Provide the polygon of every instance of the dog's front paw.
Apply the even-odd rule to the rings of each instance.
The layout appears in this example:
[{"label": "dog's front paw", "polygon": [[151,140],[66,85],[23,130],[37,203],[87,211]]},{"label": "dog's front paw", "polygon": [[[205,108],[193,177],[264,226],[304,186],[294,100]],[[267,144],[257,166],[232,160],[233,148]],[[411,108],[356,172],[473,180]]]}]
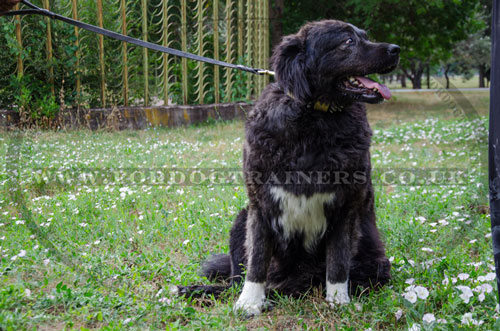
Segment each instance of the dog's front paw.
[{"label": "dog's front paw", "polygon": [[248,316],[252,316],[259,315],[262,311],[265,301],[265,285],[262,283],[255,283],[246,281],[244,285],[242,292],[234,307],[234,312],[242,311]]},{"label": "dog's front paw", "polygon": [[346,304],[350,302],[348,291],[347,280],[345,283],[341,283],[333,284],[329,282],[327,282],[327,290],[326,301],[330,303],[330,306],[334,307],[341,304]]},{"label": "dog's front paw", "polygon": [[250,301],[249,298],[243,298],[240,296],[234,307],[234,311],[237,312],[243,312],[245,315],[250,316],[255,316],[261,314],[262,310],[264,306],[265,299],[264,297],[259,299],[255,298],[255,301],[253,297]]}]

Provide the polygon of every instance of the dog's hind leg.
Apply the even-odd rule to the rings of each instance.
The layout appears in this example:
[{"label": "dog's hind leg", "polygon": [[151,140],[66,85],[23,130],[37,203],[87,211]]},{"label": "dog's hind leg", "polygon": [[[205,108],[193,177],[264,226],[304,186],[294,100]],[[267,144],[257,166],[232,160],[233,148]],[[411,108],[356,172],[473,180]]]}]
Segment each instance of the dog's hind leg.
[{"label": "dog's hind leg", "polygon": [[245,243],[246,241],[246,230],[248,215],[247,209],[242,209],[236,219],[231,230],[230,237],[230,261],[231,273],[230,280],[232,285],[236,285],[240,283],[243,279],[243,270],[246,265],[247,259]]}]

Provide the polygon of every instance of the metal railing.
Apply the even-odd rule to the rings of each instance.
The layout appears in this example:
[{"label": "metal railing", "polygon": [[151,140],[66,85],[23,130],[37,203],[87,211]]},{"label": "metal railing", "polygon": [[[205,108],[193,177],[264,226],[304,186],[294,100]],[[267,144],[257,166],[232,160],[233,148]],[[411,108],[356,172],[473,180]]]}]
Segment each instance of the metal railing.
[{"label": "metal railing", "polygon": [[[64,86],[75,96],[75,106],[79,106],[86,97],[93,96],[102,107],[112,104],[119,105],[162,103],[215,103],[249,99],[261,92],[269,80],[268,76],[251,75],[202,63],[154,52],[92,34],[74,27],[71,40],[63,39],[58,31],[62,27],[47,18],[43,27],[40,20],[16,16],[11,21],[15,26],[15,34],[19,50],[16,72],[17,76],[30,75],[30,61],[41,54],[29,52],[35,38],[28,38],[26,31],[45,28],[45,57],[47,64],[47,74],[46,81],[53,96],[57,96],[57,80],[70,75],[73,86]],[[268,0],[140,0],[39,0],[41,6],[69,17],[148,41],[228,62],[263,68],[268,68],[269,43]],[[57,68],[59,59],[67,55],[53,51],[54,42],[74,46],[74,52],[67,56],[72,58],[71,65]]]}]

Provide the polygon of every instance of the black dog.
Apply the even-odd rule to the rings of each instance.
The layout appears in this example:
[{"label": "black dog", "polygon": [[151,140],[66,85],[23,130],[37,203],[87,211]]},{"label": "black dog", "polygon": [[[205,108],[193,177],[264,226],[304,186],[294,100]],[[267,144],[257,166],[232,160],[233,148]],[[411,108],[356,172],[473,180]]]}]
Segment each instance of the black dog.
[{"label": "black dog", "polygon": [[[268,86],[248,116],[246,124],[246,139],[243,152],[244,173],[249,201],[248,207],[240,212],[231,230],[229,255],[216,255],[204,264],[204,274],[212,280],[218,276],[229,278],[232,286],[240,282],[245,268],[246,279],[235,309],[241,309],[249,314],[259,314],[263,308],[266,290],[276,290],[285,294],[294,295],[306,292],[311,286],[326,285],[326,300],[333,305],[349,302],[349,281],[351,292],[357,287],[381,286],[390,279],[390,265],[376,227],[369,148],[372,133],[368,123],[363,102],[378,103],[391,97],[388,88],[365,77],[372,73],[387,73],[395,69],[399,61],[400,48],[396,45],[369,42],[364,31],[344,22],[327,20],[307,24],[296,34],[285,37],[275,50],[272,59],[276,82]],[[191,295],[196,292],[217,294],[226,288],[222,286],[190,286],[177,288],[180,293]]]}]

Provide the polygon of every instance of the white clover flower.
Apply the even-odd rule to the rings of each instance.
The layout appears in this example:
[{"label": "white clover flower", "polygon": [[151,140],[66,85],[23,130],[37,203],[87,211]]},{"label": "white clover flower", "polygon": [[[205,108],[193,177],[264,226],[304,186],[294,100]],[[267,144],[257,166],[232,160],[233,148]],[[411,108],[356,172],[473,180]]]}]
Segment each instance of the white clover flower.
[{"label": "white clover flower", "polygon": [[163,297],[158,300],[159,303],[163,303],[170,304],[171,302],[171,300],[166,297]]},{"label": "white clover flower", "polygon": [[462,292],[460,295],[460,297],[466,304],[469,303],[471,297],[473,297],[473,293],[471,289],[467,286],[463,286],[461,285],[456,287],[458,289]]},{"label": "white clover flower", "polygon": [[421,326],[418,324],[413,324],[412,327],[409,328],[408,331],[419,331],[421,330]]},{"label": "white clover flower", "polygon": [[448,285],[449,283],[449,279],[446,275],[442,282],[443,285]]},{"label": "white clover flower", "polygon": [[410,278],[405,281],[406,284],[410,284],[410,285],[414,283],[414,278]]},{"label": "white clover flower", "polygon": [[425,300],[429,295],[429,291],[424,287],[420,286],[416,286],[415,289],[414,289],[417,295],[420,299]]},{"label": "white clover flower", "polygon": [[422,216],[420,216],[415,219],[417,220],[421,223],[424,223],[426,220],[426,218]]},{"label": "white clover flower", "polygon": [[420,249],[423,251],[426,252],[433,252],[433,249],[425,247],[424,247]]},{"label": "white clover flower", "polygon": [[423,320],[424,322],[429,324],[435,321],[436,319],[434,315],[435,314],[430,313],[426,313],[425,315],[424,313]]},{"label": "white clover flower", "polygon": [[46,267],[50,262],[50,259],[44,259],[43,262]]},{"label": "white clover flower", "polygon": [[403,313],[403,310],[399,309],[395,314],[396,320],[398,320],[402,317]]},{"label": "white clover flower", "polygon": [[30,296],[31,298],[31,290],[29,289],[25,289],[25,293],[24,291],[25,296],[29,298]]},{"label": "white clover flower", "polygon": [[445,226],[449,224],[449,222],[443,219],[444,220],[440,220],[437,222],[443,226]]},{"label": "white clover flower", "polygon": [[473,325],[478,326],[484,323],[484,321],[478,321],[472,318],[472,313],[465,313],[462,318],[461,323],[467,325]]},{"label": "white clover flower", "polygon": [[493,287],[489,284],[482,284],[473,289],[474,292],[483,293],[489,293],[493,291]]},{"label": "white clover flower", "polygon": [[459,273],[461,274],[457,275],[457,279],[458,278],[461,280],[467,280],[470,276],[469,274],[465,273]]},{"label": "white clover flower", "polygon": [[19,254],[18,253],[18,257],[25,257],[26,255],[26,250],[21,250]]},{"label": "white clover flower", "polygon": [[481,302],[483,302],[485,299],[485,295],[484,293],[480,293],[478,296],[478,300]]},{"label": "white clover flower", "polygon": [[489,273],[485,276],[485,280],[487,281],[491,281],[496,279],[496,274],[494,273]]},{"label": "white clover flower", "polygon": [[413,304],[414,303],[417,301],[417,296],[416,292],[412,291],[411,291],[403,294],[404,298],[409,301],[409,302]]}]

